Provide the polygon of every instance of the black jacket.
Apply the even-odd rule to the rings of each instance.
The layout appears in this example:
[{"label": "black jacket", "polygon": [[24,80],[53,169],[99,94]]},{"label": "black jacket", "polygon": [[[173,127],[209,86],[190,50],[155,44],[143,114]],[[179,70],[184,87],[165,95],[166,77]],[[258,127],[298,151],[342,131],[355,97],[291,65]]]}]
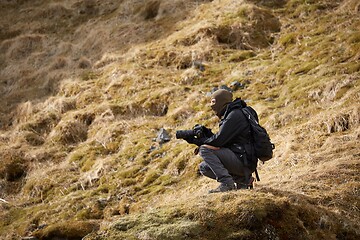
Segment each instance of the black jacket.
[{"label": "black jacket", "polygon": [[246,103],[240,99],[237,99],[230,103],[229,103],[223,116],[219,124],[219,131],[211,137],[205,140],[204,143],[212,146],[219,147],[230,147],[233,143],[241,144],[245,144],[250,142],[250,126],[241,109],[241,108],[246,107]]},{"label": "black jacket", "polygon": [[254,155],[253,147],[251,143],[251,134],[250,125],[244,114],[241,109],[245,107],[249,109],[257,121],[258,117],[254,109],[246,105],[244,101],[240,99],[236,99],[228,105],[219,124],[219,131],[215,134],[205,140],[204,140],[203,144],[206,144],[217,147],[224,147],[229,148],[238,155],[239,158],[244,156],[241,155],[246,155],[245,165],[252,165],[249,167],[256,167],[257,159]]}]

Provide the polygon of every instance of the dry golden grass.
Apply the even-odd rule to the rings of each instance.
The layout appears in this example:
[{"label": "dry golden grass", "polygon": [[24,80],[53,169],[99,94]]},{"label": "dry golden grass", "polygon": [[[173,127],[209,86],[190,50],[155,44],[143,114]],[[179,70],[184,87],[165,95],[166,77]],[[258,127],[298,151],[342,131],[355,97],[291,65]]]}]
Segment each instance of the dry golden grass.
[{"label": "dry golden grass", "polygon": [[[14,239],[34,235],[41,239],[57,238],[119,239],[357,239],[359,235],[359,151],[360,129],[359,48],[359,4],[356,0],[320,1],[277,0],[269,1],[202,0],[106,1],[37,1],[0,2],[3,13],[0,23],[0,141],[0,197],[8,202],[0,201],[0,236],[5,239]],[[207,93],[215,87],[230,85],[234,80],[244,83],[246,88],[235,91],[234,95],[245,100],[258,111],[261,122],[268,130],[276,146],[274,159],[259,167],[261,181],[256,183],[254,190],[208,195],[207,189],[217,186],[216,182],[198,176],[196,172],[201,157],[193,155],[193,147],[174,137],[176,129],[188,129],[198,122],[217,130],[217,121],[208,107]],[[154,141],[160,128],[168,130],[173,140],[164,144]],[[194,63],[203,63],[204,71]]]}]

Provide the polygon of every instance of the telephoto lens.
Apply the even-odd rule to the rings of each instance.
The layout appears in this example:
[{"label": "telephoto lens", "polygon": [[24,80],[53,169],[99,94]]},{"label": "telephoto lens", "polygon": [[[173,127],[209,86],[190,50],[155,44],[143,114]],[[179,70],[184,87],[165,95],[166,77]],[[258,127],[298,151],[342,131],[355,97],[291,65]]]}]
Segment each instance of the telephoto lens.
[{"label": "telephoto lens", "polygon": [[176,132],[176,138],[179,139],[185,139],[190,137],[194,137],[195,135],[194,136],[194,131],[192,130],[179,130],[177,131]]}]

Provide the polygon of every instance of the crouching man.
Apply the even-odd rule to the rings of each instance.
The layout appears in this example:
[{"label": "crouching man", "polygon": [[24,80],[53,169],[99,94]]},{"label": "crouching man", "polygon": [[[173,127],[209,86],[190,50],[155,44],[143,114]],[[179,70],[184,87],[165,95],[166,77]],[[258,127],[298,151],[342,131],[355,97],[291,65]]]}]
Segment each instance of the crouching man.
[{"label": "crouching man", "polygon": [[199,166],[199,170],[202,175],[216,180],[221,184],[216,188],[208,192],[210,193],[224,192],[232,190],[252,188],[252,184],[254,179],[251,175],[255,170],[257,166],[257,159],[254,155],[254,152],[251,137],[250,125],[241,109],[246,107],[257,120],[257,113],[252,108],[247,106],[243,100],[239,99],[232,100],[233,96],[231,92],[221,89],[214,92],[211,97],[211,107],[214,112],[220,119],[219,126],[219,131],[214,135],[210,129],[205,128],[208,133],[201,137],[191,136],[184,138],[187,142],[199,146],[199,153],[203,160]]}]

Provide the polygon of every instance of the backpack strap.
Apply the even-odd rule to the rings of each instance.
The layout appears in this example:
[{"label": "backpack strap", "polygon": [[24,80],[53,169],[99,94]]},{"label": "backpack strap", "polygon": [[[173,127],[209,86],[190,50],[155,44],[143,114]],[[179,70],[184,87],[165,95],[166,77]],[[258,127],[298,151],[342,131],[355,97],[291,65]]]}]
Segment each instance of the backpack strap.
[{"label": "backpack strap", "polygon": [[[248,106],[240,109],[242,110],[242,111],[248,121],[249,125],[251,125],[250,120],[251,121],[253,121],[257,124],[259,124],[258,121],[258,117],[255,111],[256,110],[254,110]],[[244,172],[246,178],[249,179],[250,179],[251,173],[249,168],[245,167]],[[260,178],[256,167],[254,173],[255,171],[256,180],[259,181],[260,181]],[[251,154],[254,155],[254,151],[253,150]],[[252,132],[251,126],[250,127],[250,128]],[[250,142],[253,142],[253,138],[252,141]],[[253,113],[251,112],[252,110],[253,112]],[[251,109],[248,109],[249,108]],[[252,135],[251,136],[252,138]]]},{"label": "backpack strap", "polygon": [[255,169],[255,173],[257,181],[260,181],[259,175],[256,167]]}]

